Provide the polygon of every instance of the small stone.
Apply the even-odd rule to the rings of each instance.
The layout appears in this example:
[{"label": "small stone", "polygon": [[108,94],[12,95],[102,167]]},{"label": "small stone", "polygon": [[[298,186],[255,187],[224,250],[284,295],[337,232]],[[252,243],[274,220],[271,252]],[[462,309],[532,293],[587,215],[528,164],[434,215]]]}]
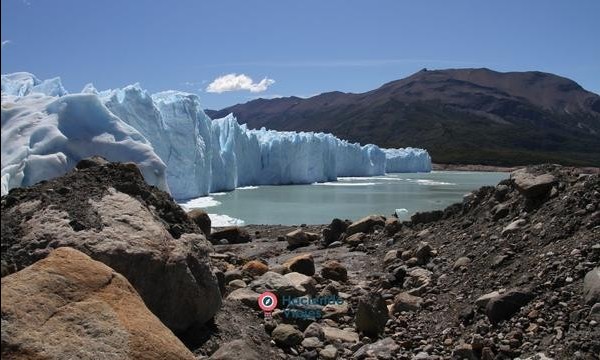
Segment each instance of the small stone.
[{"label": "small stone", "polygon": [[471,260],[470,258],[466,257],[462,257],[458,259],[457,259],[454,264],[453,267],[454,270],[457,270],[461,268],[466,267],[470,264]]},{"label": "small stone", "polygon": [[276,343],[281,346],[293,346],[297,345],[301,343],[303,339],[303,334],[297,329],[293,326],[288,324],[280,324],[275,328],[271,334],[271,336]]},{"label": "small stone", "polygon": [[330,344],[320,351],[319,354],[322,359],[329,360],[333,360],[337,358],[337,354],[338,350],[334,346]]},{"label": "small stone", "polygon": [[231,287],[235,289],[244,288],[246,287],[246,283],[242,280],[240,279],[236,279],[231,281],[227,284]]},{"label": "small stone", "polygon": [[420,309],[424,300],[420,297],[411,295],[407,293],[400,293],[395,296],[393,302],[392,311],[393,313],[405,311],[416,311]]}]

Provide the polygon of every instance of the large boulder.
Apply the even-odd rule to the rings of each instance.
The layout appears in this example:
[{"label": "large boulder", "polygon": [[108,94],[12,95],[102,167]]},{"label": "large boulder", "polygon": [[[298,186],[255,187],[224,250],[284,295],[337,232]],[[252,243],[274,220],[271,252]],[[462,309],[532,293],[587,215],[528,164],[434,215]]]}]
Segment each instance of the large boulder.
[{"label": "large boulder", "polygon": [[27,188],[16,189],[2,199],[2,259],[19,270],[46,256],[52,249],[65,246],[74,248],[107,265],[127,278],[153,313],[174,332],[182,332],[194,324],[203,323],[211,319],[220,307],[221,301],[220,289],[208,256],[211,246],[199,229],[168,194],[146,184],[134,165],[110,163],[73,171],[62,177]]},{"label": "large boulder", "polygon": [[2,358],[16,359],[195,359],[193,355],[180,341],[146,306],[127,279],[107,266],[72,248],[63,247],[55,250],[46,258],[16,273],[2,278],[1,300],[2,320]]},{"label": "large boulder", "polygon": [[486,309],[486,314],[491,323],[495,324],[511,318],[516,313],[525,305],[534,298],[534,295],[530,289],[522,288],[524,289],[516,288],[517,289],[512,289],[492,298],[487,302]]},{"label": "large boulder", "polygon": [[588,272],[584,278],[584,285],[583,289],[584,293],[584,299],[586,303],[592,305],[600,302],[600,267],[598,267]]},{"label": "large boulder", "polygon": [[527,198],[536,198],[545,196],[557,182],[556,178],[551,174],[547,173],[543,174],[536,174],[531,172],[527,169],[521,169],[511,173],[510,177],[514,183],[515,186],[520,193]]},{"label": "large boulder", "polygon": [[385,217],[378,215],[370,215],[354,222],[347,227],[346,232],[347,236],[350,236],[354,234],[362,232],[363,233],[367,233],[371,231],[373,227],[378,225],[383,227],[385,224]]}]

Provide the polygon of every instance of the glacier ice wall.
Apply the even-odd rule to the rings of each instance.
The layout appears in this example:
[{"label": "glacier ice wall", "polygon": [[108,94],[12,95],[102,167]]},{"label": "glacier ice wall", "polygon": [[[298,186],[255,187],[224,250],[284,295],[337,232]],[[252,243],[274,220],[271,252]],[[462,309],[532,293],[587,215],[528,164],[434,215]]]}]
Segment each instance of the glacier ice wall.
[{"label": "glacier ice wall", "polygon": [[41,93],[31,93],[25,96],[2,95],[1,121],[2,125],[1,144],[1,187],[2,195],[6,194],[11,188],[32,185],[40,181],[61,175],[73,168],[79,160],[95,155],[100,155],[112,161],[131,162],[137,163],[147,182],[168,191],[164,174],[166,166],[154,152],[151,145],[134,129],[109,112],[97,96],[84,94],[66,95],[60,97],[48,96]]},{"label": "glacier ice wall", "polygon": [[428,172],[432,170],[431,158],[426,150],[422,149],[406,147],[408,148],[394,149],[383,149],[386,157],[386,173]]},{"label": "glacier ice wall", "polygon": [[[203,111],[197,95],[170,90],[150,95],[137,84],[114,90],[98,91],[90,84],[83,89],[81,94],[67,95],[58,78],[42,81],[29,73],[2,74],[2,191],[62,174],[70,168],[82,157],[97,154],[114,161],[134,161],[139,163],[148,182],[166,189],[167,185],[175,199],[186,199],[205,195],[211,192],[230,190],[240,186],[257,185],[301,184],[317,182],[335,181],[338,176],[367,176],[382,175],[386,172],[407,172],[430,171],[431,161],[426,151],[419,149],[383,149],[371,144],[362,146],[339,139],[330,134],[306,132],[281,132],[263,129],[251,130],[241,124],[231,115],[221,119],[211,120]],[[53,130],[45,133],[33,130],[20,137],[16,135],[28,123]],[[38,139],[54,145],[32,149],[30,143]],[[70,123],[68,134],[62,133],[64,121]],[[18,106],[21,111],[7,110]],[[5,119],[8,132],[5,138]],[[60,114],[52,109],[63,109]]]}]

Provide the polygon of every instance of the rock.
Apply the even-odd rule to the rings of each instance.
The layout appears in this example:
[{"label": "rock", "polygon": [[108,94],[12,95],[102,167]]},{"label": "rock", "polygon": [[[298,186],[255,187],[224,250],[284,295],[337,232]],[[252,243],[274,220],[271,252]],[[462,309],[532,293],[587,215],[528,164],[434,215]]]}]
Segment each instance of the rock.
[{"label": "rock", "polygon": [[258,303],[258,299],[260,294],[246,287],[240,288],[233,291],[226,298],[231,301],[238,301],[247,306],[254,309],[259,309]]},{"label": "rock", "polygon": [[262,360],[264,357],[260,355],[250,342],[240,339],[222,344],[217,351],[210,356],[209,360]]},{"label": "rock", "polygon": [[288,280],[295,288],[299,289],[303,294],[307,294],[313,296],[317,293],[316,286],[316,281],[312,277],[296,272],[292,272],[284,275],[284,278]]},{"label": "rock", "polygon": [[351,358],[361,360],[366,358],[373,359],[387,359],[391,360],[395,358],[394,353],[400,349],[400,347],[391,337],[387,337],[371,344],[367,344],[358,349]]},{"label": "rock", "polygon": [[460,258],[456,260],[453,266],[453,269],[456,270],[467,267],[470,264],[471,260],[470,258],[466,257],[460,257]]},{"label": "rock", "polygon": [[352,247],[355,247],[364,242],[364,240],[366,236],[366,234],[362,232],[358,232],[345,238],[344,241],[346,244]]},{"label": "rock", "polygon": [[337,359],[337,355],[338,351],[336,347],[330,344],[323,349],[319,352],[320,357],[325,360],[333,360]]},{"label": "rock", "polygon": [[392,236],[398,232],[400,230],[402,226],[398,218],[394,217],[390,217],[386,219],[384,226],[384,230],[387,235]]},{"label": "rock", "polygon": [[415,256],[417,259],[419,264],[423,265],[427,263],[432,256],[432,249],[430,245],[426,242],[420,242],[415,252]]},{"label": "rock", "polygon": [[556,178],[550,174],[546,174],[536,175],[530,172],[526,169],[521,169],[511,173],[510,177],[518,191],[527,198],[537,198],[545,196],[557,182]]},{"label": "rock", "polygon": [[248,262],[242,267],[242,271],[253,276],[260,276],[266,273],[269,269],[268,265],[258,260],[252,260]]},{"label": "rock", "polygon": [[81,170],[86,169],[97,166],[101,166],[105,165],[109,163],[109,161],[104,158],[96,155],[91,157],[80,160],[76,165],[76,169]]},{"label": "rock", "polygon": [[326,246],[339,240],[342,233],[346,231],[348,224],[341,219],[335,218],[328,227],[323,230],[323,240]]},{"label": "rock", "polygon": [[294,286],[290,280],[283,275],[269,271],[250,283],[248,287],[257,292],[262,293],[266,291],[271,291],[280,299],[285,296],[294,297],[302,296],[306,294],[306,289]]},{"label": "rock", "polygon": [[518,231],[526,224],[526,220],[522,219],[517,219],[512,222],[508,225],[502,230],[501,235],[503,236],[514,233]]},{"label": "rock", "polygon": [[410,282],[407,284],[410,286],[417,286],[417,287],[430,284],[433,273],[430,271],[419,267],[415,267],[408,272],[408,276],[410,277]]},{"label": "rock", "polygon": [[383,227],[385,224],[385,218],[381,216],[377,215],[370,215],[354,222],[347,227],[346,231],[346,235],[349,236],[360,232],[364,233],[368,233],[372,230],[374,226],[378,225]]},{"label": "rock", "polygon": [[398,250],[389,250],[385,255],[383,261],[385,266],[392,263],[399,258]]},{"label": "rock", "polygon": [[355,332],[344,330],[329,326],[323,326],[322,328],[324,335],[325,339],[331,342],[338,340],[344,343],[357,343],[359,340],[359,335]]},{"label": "rock", "polygon": [[323,343],[316,337],[310,337],[306,338],[306,336],[302,342],[301,341],[301,346],[307,349],[323,348]]},{"label": "rock", "polygon": [[303,334],[297,329],[293,326],[288,324],[280,324],[275,328],[271,334],[271,336],[276,343],[280,346],[284,346],[288,347],[291,346],[295,346],[301,343],[303,339]]},{"label": "rock", "polygon": [[227,240],[229,244],[235,244],[246,243],[251,242],[251,238],[247,231],[237,226],[228,227],[214,231],[211,235],[211,239],[214,241],[218,241],[223,239]]},{"label": "rock", "polygon": [[310,245],[310,241],[305,231],[301,229],[297,229],[285,235],[285,238],[288,243],[289,248],[296,248]]},{"label": "rock", "polygon": [[490,299],[494,298],[499,296],[501,294],[497,291],[493,291],[493,292],[488,293],[481,296],[475,300],[475,304],[477,308],[481,309],[485,309]]},{"label": "rock", "polygon": [[322,326],[315,322],[313,322],[306,327],[303,334],[305,338],[311,337],[315,337],[319,339],[319,340],[323,340],[325,339],[324,332]]},{"label": "rock", "polygon": [[227,284],[231,287],[235,289],[244,288],[247,286],[245,282],[243,280],[239,279],[236,279],[231,281]]},{"label": "rock", "polygon": [[584,299],[586,303],[590,305],[600,302],[600,267],[596,267],[587,273],[584,278],[584,283],[583,287]]},{"label": "rock", "polygon": [[224,274],[225,282],[229,283],[230,282],[237,279],[241,279],[244,277],[241,271],[237,269],[233,269],[235,270],[230,270],[225,272]]},{"label": "rock", "polygon": [[416,225],[417,224],[424,224],[428,223],[435,222],[442,219],[444,214],[444,212],[440,210],[435,210],[437,211],[423,212],[418,212],[412,215],[411,218],[411,222]]},{"label": "rock", "polygon": [[395,313],[405,311],[416,311],[420,309],[424,300],[421,297],[415,296],[409,294],[404,292],[405,293],[400,293],[395,296],[393,302],[392,309],[392,313]]},{"label": "rock", "polygon": [[152,314],[126,278],[105,265],[72,248],[62,247],[51,252],[49,256],[22,270],[2,279],[2,358],[45,359],[94,359],[100,357],[110,359],[132,358],[141,359],[195,359],[193,355],[156,316]]},{"label": "rock", "polygon": [[509,193],[510,189],[507,185],[501,184],[497,186],[496,186],[494,194],[495,199],[501,202],[505,199],[507,194]]},{"label": "rock", "polygon": [[509,319],[513,315],[523,306],[527,304],[534,296],[531,290],[527,289],[512,289],[500,295],[490,299],[486,306],[486,314],[490,321],[495,324],[501,321]]},{"label": "rock", "polygon": [[283,264],[288,270],[292,272],[297,272],[309,276],[315,275],[315,266],[313,256],[308,253],[306,254],[302,254],[294,257],[288,260]]},{"label": "rock", "polygon": [[385,302],[380,293],[372,293],[358,299],[358,306],[356,313],[355,323],[357,331],[371,337],[377,337],[384,330],[386,323],[389,318],[388,310]]},{"label": "rock", "polygon": [[478,360],[478,358],[473,350],[472,346],[469,344],[460,344],[456,347],[455,347],[452,353],[452,358],[457,359]]},{"label": "rock", "polygon": [[204,210],[200,209],[194,209],[186,213],[190,218],[202,231],[208,237],[211,233],[211,220],[208,214]]},{"label": "rock", "polygon": [[[175,332],[181,332],[196,324],[204,323],[213,317],[221,305],[221,298],[218,280],[215,276],[208,255],[212,251],[211,246],[187,215],[167,194],[145,184],[142,177],[122,165],[111,163],[101,167],[94,167],[70,173],[64,176],[20,191],[25,194],[22,201],[7,207],[2,205],[2,223],[13,228],[13,238],[2,236],[2,241],[12,244],[8,252],[3,251],[1,255],[9,257],[21,268],[46,255],[53,248],[65,246],[72,247],[107,265],[127,278],[143,299],[147,307],[168,327]],[[73,189],[68,195],[59,195],[47,191],[47,187],[56,186],[67,181]],[[116,188],[138,195],[132,196]],[[45,194],[42,201],[40,193]]]},{"label": "rock", "polygon": [[496,221],[507,216],[509,214],[510,210],[510,205],[508,204],[498,204],[492,208],[491,213],[493,217],[493,220]]},{"label": "rock", "polygon": [[344,301],[343,303],[339,304],[336,303],[327,305],[322,308],[322,317],[325,319],[329,319],[338,320],[343,317],[347,315],[350,309],[349,308],[348,302]]},{"label": "rock", "polygon": [[339,281],[345,282],[348,277],[346,268],[341,264],[337,261],[331,260],[323,264],[323,266],[321,270],[321,274],[323,278]]}]

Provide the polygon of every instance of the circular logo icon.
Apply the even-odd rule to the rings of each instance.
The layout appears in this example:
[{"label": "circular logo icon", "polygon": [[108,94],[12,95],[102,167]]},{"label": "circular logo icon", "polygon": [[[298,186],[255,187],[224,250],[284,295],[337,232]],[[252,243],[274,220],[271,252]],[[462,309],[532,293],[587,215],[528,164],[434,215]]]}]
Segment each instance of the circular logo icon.
[{"label": "circular logo icon", "polygon": [[277,304],[277,299],[276,295],[270,292],[264,292],[259,296],[258,301],[259,306],[263,311],[267,312],[271,312],[276,308]]}]

